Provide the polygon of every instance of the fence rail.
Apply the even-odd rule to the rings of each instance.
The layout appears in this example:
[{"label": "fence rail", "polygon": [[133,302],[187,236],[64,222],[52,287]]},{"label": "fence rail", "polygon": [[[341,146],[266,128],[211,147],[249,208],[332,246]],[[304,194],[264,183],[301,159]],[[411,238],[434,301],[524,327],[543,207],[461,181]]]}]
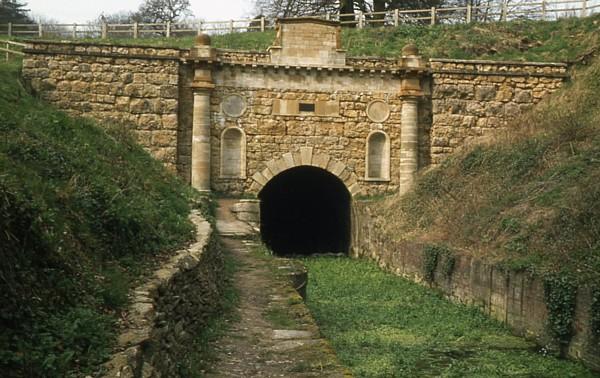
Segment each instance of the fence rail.
[{"label": "fence rail", "polygon": [[24,54],[21,50],[29,45],[7,40],[0,40],[0,51],[5,53],[6,61],[10,61],[11,55],[24,56]]},{"label": "fence rail", "polygon": [[[384,12],[379,12],[340,14],[323,14],[311,16],[327,20],[339,21],[341,25],[359,28],[383,26],[398,26],[404,24],[417,24],[426,25],[508,21],[522,19],[553,20],[564,17],[584,17],[600,12],[600,0],[546,0],[529,2],[525,1],[511,3],[506,0],[498,4],[472,5],[457,7],[450,7],[419,9],[396,9]],[[7,35],[11,37],[28,37],[91,38],[141,38],[151,36],[170,37],[203,33],[218,34],[252,31],[264,31],[275,27],[275,19],[263,17],[250,19],[219,21],[192,21],[173,23],[152,23],[110,24],[106,23],[70,24],[0,24],[0,35]]]}]

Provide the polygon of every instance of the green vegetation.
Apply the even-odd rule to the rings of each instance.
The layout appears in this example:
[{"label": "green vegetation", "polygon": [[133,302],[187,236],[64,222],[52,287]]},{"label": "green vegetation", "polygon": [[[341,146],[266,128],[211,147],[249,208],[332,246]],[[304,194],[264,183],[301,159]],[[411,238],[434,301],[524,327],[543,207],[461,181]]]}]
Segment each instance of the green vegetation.
[{"label": "green vegetation", "polygon": [[434,244],[442,242],[458,254],[469,254],[510,269],[520,269],[541,275],[562,272],[580,283],[600,283],[600,137],[600,61],[576,71],[574,81],[539,105],[526,116],[515,121],[511,129],[493,141],[467,149],[454,155],[438,167],[423,174],[418,180],[415,190],[402,198],[390,198],[377,206],[380,214],[395,221],[388,223],[386,231],[391,238],[419,240]]},{"label": "green vegetation", "polygon": [[0,325],[0,370],[4,377],[47,377],[88,374],[108,355],[115,337],[114,326],[128,300],[127,293],[159,253],[174,249],[192,237],[193,229],[187,218],[192,192],[139,147],[123,127],[99,127],[90,120],[71,118],[31,97],[18,80],[19,75],[17,64],[0,64],[0,256]]},{"label": "green vegetation", "polygon": [[555,273],[547,275],[544,280],[544,295],[548,310],[548,321],[550,329],[555,337],[559,342],[561,346],[561,354],[565,354],[572,335],[572,329],[575,311],[577,288],[574,279],[566,274]]},{"label": "green vegetation", "polygon": [[[189,347],[189,351],[184,360],[180,362],[180,376],[192,378],[203,377],[205,372],[216,359],[217,355],[216,350],[211,347],[211,343],[225,335],[231,324],[239,319],[239,314],[235,311],[239,301],[239,294],[233,283],[234,274],[239,267],[236,261],[228,252],[222,251],[223,255],[223,269],[222,276],[223,280],[219,292],[221,293],[219,302],[215,304],[206,326],[194,333],[196,336]],[[213,249],[223,249],[217,237],[213,234],[211,241]]]},{"label": "green vegetation", "polygon": [[500,324],[489,319],[476,309],[450,303],[439,295],[421,286],[380,270],[375,263],[341,258],[307,258],[302,260],[309,269],[308,304],[324,335],[330,340],[340,359],[357,377],[504,377],[509,376],[532,377],[594,377],[593,373],[576,363],[547,356],[541,351],[537,351],[534,344],[513,336]]},{"label": "green vegetation", "polygon": [[[600,41],[600,14],[585,18],[567,18],[556,21],[518,21],[499,23],[425,26],[421,25],[405,25],[395,28],[342,29],[342,43],[349,56],[374,56],[399,57],[402,47],[409,43],[415,43],[425,58],[482,59],[544,61],[571,61],[598,48]],[[271,45],[275,37],[274,31],[237,33],[212,36],[212,45],[217,48],[264,51]],[[190,36],[171,38],[146,38],[142,39],[116,38],[105,41],[97,39],[85,40],[94,43],[110,43],[187,48],[192,47],[195,38]]]}]

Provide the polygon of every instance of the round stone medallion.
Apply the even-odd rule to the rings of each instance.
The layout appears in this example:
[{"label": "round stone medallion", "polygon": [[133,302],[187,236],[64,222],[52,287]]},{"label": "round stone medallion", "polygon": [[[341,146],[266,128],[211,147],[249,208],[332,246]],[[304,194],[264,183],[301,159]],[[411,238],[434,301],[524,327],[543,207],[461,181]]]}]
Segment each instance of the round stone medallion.
[{"label": "round stone medallion", "polygon": [[385,101],[381,100],[373,100],[368,104],[367,109],[367,115],[372,121],[380,123],[385,121],[389,118],[390,114],[390,107]]},{"label": "round stone medallion", "polygon": [[239,117],[245,112],[246,108],[246,102],[245,98],[237,94],[232,94],[227,96],[222,100],[221,108],[224,114],[231,117]]}]

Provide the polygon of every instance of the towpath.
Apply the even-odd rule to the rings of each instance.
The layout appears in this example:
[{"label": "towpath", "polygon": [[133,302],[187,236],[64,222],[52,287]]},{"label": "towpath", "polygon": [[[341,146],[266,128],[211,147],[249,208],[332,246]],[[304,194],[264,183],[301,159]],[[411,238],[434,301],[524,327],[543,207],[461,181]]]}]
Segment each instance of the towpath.
[{"label": "towpath", "polygon": [[350,376],[341,366],[327,341],[320,336],[317,326],[302,300],[282,273],[290,261],[269,257],[259,252],[260,246],[250,228],[244,223],[236,221],[229,209],[231,201],[221,199],[217,213],[217,228],[225,247],[236,261],[237,267],[234,279],[234,284],[239,294],[238,315],[235,322],[221,339],[217,340],[211,346],[217,353],[216,360],[204,375],[208,377],[345,377]]}]

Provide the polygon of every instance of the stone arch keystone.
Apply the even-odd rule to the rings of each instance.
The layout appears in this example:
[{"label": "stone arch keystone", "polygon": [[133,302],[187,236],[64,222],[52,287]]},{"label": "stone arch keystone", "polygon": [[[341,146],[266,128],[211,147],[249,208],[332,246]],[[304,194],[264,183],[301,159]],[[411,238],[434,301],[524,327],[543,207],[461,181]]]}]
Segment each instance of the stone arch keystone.
[{"label": "stone arch keystone", "polygon": [[359,194],[361,189],[356,174],[345,164],[338,160],[333,158],[326,154],[318,153],[314,153],[313,147],[302,147],[296,152],[289,152],[284,154],[280,157],[266,162],[266,168],[256,173],[252,176],[253,182],[250,190],[257,193],[275,176],[284,171],[295,167],[304,166],[314,166],[325,170],[339,178],[343,182],[351,196],[353,197]]}]

